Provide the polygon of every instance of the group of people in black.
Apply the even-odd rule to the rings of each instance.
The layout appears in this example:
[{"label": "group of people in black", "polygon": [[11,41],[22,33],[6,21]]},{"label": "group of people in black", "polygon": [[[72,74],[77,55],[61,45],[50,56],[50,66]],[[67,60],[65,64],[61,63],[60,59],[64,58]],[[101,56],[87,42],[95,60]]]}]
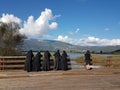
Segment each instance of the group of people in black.
[{"label": "group of people in black", "polygon": [[59,51],[58,49],[56,53],[54,53],[55,61],[55,70],[68,70],[68,62],[67,64],[68,60],[67,58],[68,56],[66,52],[66,51],[63,50],[63,52],[61,56]]},{"label": "group of people in black", "polygon": [[[30,50],[27,52],[25,64],[25,69],[24,67],[25,71],[29,72],[34,71],[47,71],[51,70],[50,66],[51,68],[51,61],[50,57],[52,56],[49,51],[45,51],[43,55],[42,56],[41,52],[36,52],[38,53],[34,56],[33,52],[31,51],[33,50]],[[54,56],[53,65],[54,63],[53,68],[55,70],[68,70],[68,59],[67,58],[68,56],[65,50],[64,49],[61,55],[59,50],[58,50],[52,55]],[[43,56],[43,60],[41,59]]]}]

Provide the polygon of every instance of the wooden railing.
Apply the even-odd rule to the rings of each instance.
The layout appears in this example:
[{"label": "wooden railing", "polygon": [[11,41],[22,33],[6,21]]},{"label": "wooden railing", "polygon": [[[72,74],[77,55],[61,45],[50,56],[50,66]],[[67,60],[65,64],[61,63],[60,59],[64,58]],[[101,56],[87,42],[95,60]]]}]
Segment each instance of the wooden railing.
[{"label": "wooden railing", "polygon": [[[120,68],[120,55],[106,56],[100,56],[92,55],[92,59],[91,57],[92,61],[92,64],[95,66],[103,66],[105,68]],[[79,57],[81,58],[77,59],[77,64],[80,65],[85,65],[85,58],[83,57]]]},{"label": "wooden railing", "polygon": [[[26,56],[0,56],[0,71],[11,70],[24,70],[24,65]],[[50,68],[53,69],[54,67],[54,61],[52,58],[50,61]],[[70,60],[68,60],[68,64],[70,70],[71,67]],[[42,65],[42,60],[41,63]]]},{"label": "wooden railing", "polygon": [[2,71],[6,70],[10,70],[13,69],[11,70],[16,69],[24,69],[25,58],[27,57],[23,56],[0,56],[0,70]]},{"label": "wooden railing", "polygon": [[[26,56],[0,56],[0,71],[9,70],[24,70],[24,65]],[[93,65],[98,66],[96,65],[100,66],[104,66],[108,68],[120,68],[120,56],[118,55],[119,56],[115,55],[117,56],[112,57],[114,56],[100,57],[101,58],[94,56],[92,57],[93,63]],[[79,60],[80,61],[76,63],[79,65],[84,65],[85,64],[84,57],[80,57],[82,58]],[[55,67],[54,66],[54,62],[52,61],[55,61],[51,59],[51,68]],[[69,59],[68,64],[70,69],[71,67],[71,63]]]}]

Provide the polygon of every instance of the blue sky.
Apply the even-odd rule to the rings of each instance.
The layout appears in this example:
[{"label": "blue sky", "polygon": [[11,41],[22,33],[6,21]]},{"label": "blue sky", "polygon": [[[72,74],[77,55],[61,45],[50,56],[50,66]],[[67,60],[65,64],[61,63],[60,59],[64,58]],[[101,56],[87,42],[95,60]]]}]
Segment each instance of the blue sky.
[{"label": "blue sky", "polygon": [[77,45],[83,45],[81,46],[88,45],[92,46],[101,45],[99,46],[106,45],[120,45],[120,0],[36,0],[38,1],[32,0],[0,0],[0,21],[2,21],[6,23],[13,21],[20,24],[21,28],[20,33],[24,34],[29,38],[46,39],[63,41],[69,43]]}]

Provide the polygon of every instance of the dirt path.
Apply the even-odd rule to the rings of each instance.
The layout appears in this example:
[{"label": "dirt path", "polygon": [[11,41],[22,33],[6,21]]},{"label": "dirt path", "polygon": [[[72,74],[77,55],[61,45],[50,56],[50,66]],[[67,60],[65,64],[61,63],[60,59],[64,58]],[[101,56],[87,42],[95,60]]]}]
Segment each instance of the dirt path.
[{"label": "dirt path", "polygon": [[8,71],[0,72],[0,90],[120,90],[120,69],[95,69],[91,70],[79,69],[71,69],[73,70],[65,71],[53,71],[43,72],[45,71],[39,72],[28,72],[30,73],[23,71]]}]

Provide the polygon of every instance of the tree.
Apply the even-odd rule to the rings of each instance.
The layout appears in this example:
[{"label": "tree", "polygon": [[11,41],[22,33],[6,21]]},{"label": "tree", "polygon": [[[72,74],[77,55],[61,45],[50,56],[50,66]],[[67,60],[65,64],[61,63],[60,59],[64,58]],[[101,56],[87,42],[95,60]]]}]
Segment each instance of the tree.
[{"label": "tree", "polygon": [[16,54],[17,50],[18,51],[16,47],[18,45],[22,45],[23,42],[26,37],[25,36],[25,35],[20,34],[19,31],[20,27],[19,24],[18,24],[14,22],[6,23],[0,22],[0,54],[3,55],[12,55]]}]

